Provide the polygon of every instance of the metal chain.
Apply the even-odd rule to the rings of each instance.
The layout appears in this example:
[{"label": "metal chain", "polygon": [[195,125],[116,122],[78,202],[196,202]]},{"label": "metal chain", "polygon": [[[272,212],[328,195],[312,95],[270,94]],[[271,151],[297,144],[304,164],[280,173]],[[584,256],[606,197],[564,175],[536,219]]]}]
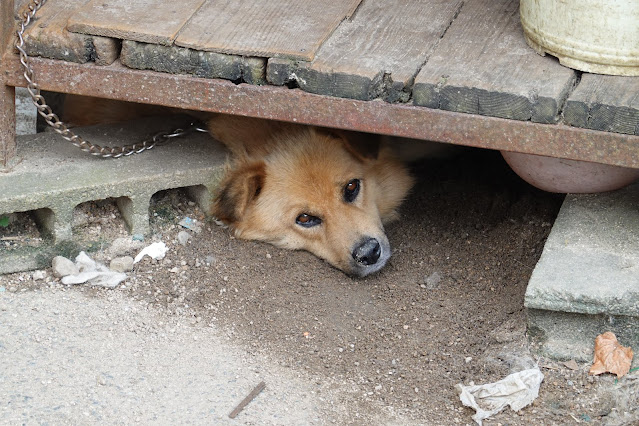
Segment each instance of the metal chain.
[{"label": "metal chain", "polygon": [[144,152],[153,148],[158,145],[195,131],[206,132],[206,129],[194,122],[185,129],[178,128],[171,132],[160,132],[139,143],[122,146],[110,147],[97,145],[85,140],[80,136],[76,134],[65,125],[46,103],[39,86],[35,81],[34,74],[30,59],[26,52],[24,34],[27,27],[35,17],[38,10],[45,4],[47,0],[31,0],[28,9],[24,12],[17,35],[18,39],[16,47],[20,55],[20,61],[24,68],[24,77],[27,82],[27,89],[38,112],[51,127],[66,140],[87,153],[105,158],[116,158]]}]

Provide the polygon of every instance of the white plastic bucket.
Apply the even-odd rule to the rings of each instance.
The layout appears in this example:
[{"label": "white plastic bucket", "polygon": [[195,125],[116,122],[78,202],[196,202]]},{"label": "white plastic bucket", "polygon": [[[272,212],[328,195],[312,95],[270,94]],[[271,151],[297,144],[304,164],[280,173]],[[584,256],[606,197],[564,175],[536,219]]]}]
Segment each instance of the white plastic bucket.
[{"label": "white plastic bucket", "polygon": [[562,65],[583,71],[602,74],[633,76],[639,76],[639,0],[520,0],[520,16],[527,43],[541,55],[550,54],[557,57]]}]

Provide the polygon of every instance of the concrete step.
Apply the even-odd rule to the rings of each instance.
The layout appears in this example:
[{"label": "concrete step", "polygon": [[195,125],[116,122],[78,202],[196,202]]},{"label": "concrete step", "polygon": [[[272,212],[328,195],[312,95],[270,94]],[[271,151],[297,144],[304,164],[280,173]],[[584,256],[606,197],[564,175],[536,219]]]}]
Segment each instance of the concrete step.
[{"label": "concrete step", "polygon": [[[0,241],[0,274],[32,269],[45,266],[55,251],[55,247],[73,240],[71,226],[74,209],[81,203],[107,199],[115,199],[130,232],[142,236],[149,233],[149,204],[152,196],[159,191],[177,188],[187,188],[192,197],[204,211],[208,211],[212,192],[220,178],[226,157],[226,150],[206,133],[192,133],[145,152],[117,159],[106,159],[92,156],[81,151],[52,131],[18,138],[18,165],[6,172],[0,172],[0,215],[21,212],[32,212],[46,242],[36,247],[10,247]],[[124,145],[139,142],[160,131],[169,131],[188,124],[190,118],[183,116],[139,120],[129,123],[80,128],[75,131],[84,138],[96,144],[108,146]]]},{"label": "concrete step", "polygon": [[[586,195],[568,195],[565,200],[544,248],[542,255],[532,275],[525,297],[525,305],[528,309],[529,335],[541,354],[557,359],[592,361],[594,340],[597,335],[606,331],[613,331],[622,345],[633,347],[635,352],[639,351],[639,183],[615,192]],[[634,365],[639,364],[636,356]]]}]

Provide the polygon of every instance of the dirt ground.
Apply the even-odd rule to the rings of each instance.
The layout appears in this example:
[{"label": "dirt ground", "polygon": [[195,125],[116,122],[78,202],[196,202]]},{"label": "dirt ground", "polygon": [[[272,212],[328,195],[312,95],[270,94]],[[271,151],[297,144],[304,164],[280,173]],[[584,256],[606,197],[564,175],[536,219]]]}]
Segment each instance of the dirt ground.
[{"label": "dirt ground", "polygon": [[[593,377],[586,374],[590,365],[578,365],[577,369],[532,355],[526,337],[526,314],[523,303],[526,286],[564,197],[535,190],[517,178],[496,153],[471,150],[455,159],[425,161],[414,168],[420,182],[403,207],[401,220],[386,227],[394,255],[382,273],[354,280],[308,253],[283,251],[266,244],[236,240],[223,228],[205,220],[203,213],[178,190],[157,195],[151,217],[156,234],[148,241],[163,240],[170,249],[165,259],[158,261],[147,259],[137,265],[124,285],[114,290],[91,289],[94,298],[105,298],[113,290],[156,306],[170,314],[191,315],[203,326],[214,323],[247,351],[265,354],[282,366],[330,388],[334,396],[350,408],[343,424],[371,424],[375,412],[396,413],[418,425],[471,424],[473,411],[461,405],[454,385],[488,383],[538,363],[545,376],[537,401],[517,414],[507,409],[484,423],[490,425],[638,424],[639,373],[618,381],[608,375]],[[108,261],[107,240],[127,235],[116,208],[110,203],[86,205],[76,213],[75,231],[97,260]],[[49,270],[46,280],[34,285],[28,272],[0,278],[10,292],[54,282]],[[200,233],[189,231],[191,237],[184,246],[177,241],[180,220],[187,216],[204,224]]]}]

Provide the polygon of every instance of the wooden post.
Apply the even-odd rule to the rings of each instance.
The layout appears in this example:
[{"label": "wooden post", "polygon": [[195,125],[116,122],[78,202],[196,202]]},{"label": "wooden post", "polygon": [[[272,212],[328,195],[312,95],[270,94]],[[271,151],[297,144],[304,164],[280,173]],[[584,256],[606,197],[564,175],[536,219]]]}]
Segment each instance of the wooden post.
[{"label": "wooden post", "polygon": [[[5,84],[7,75],[3,72],[0,76],[0,170],[8,168],[11,161],[16,155],[15,120],[15,88]],[[0,3],[0,69],[4,68],[3,64],[5,55],[13,54],[14,28],[15,28],[14,11],[14,0],[2,0]]]}]

